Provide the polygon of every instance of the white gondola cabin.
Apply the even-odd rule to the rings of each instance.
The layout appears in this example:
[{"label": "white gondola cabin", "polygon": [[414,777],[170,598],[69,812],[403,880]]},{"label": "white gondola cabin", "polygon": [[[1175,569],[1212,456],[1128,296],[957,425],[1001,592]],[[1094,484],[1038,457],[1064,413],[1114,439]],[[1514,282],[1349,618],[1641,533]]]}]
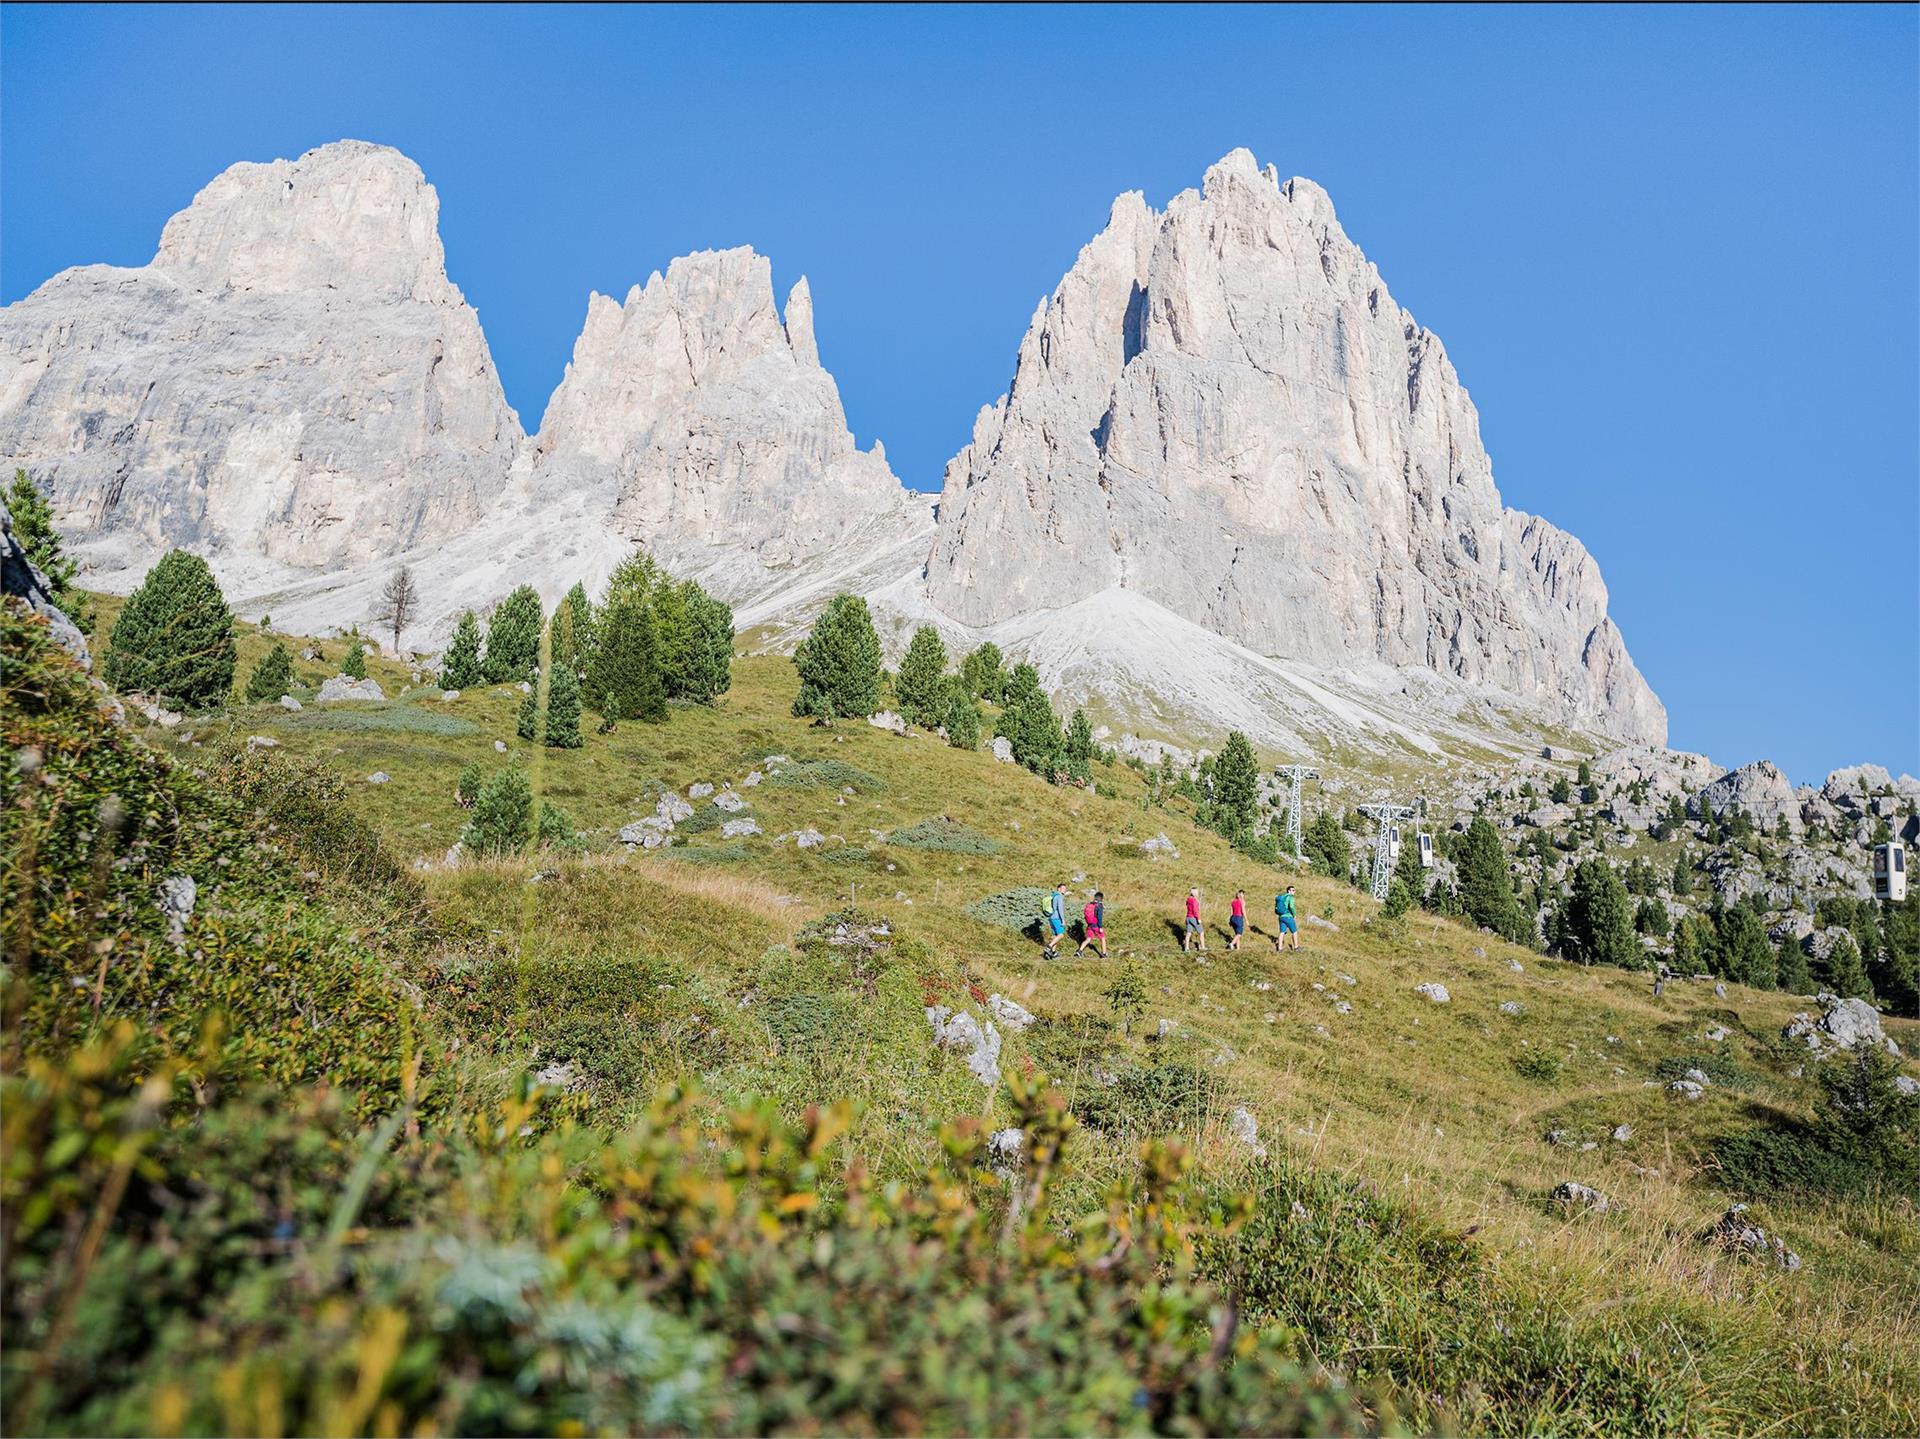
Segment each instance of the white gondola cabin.
[{"label": "white gondola cabin", "polygon": [[1433,839],[1431,834],[1422,832],[1418,836],[1418,844],[1421,869],[1434,869],[1435,861]]},{"label": "white gondola cabin", "polygon": [[1900,903],[1906,896],[1905,846],[1898,842],[1878,844],[1873,851],[1873,880],[1875,899]]},{"label": "white gondola cabin", "polygon": [[1388,835],[1388,857],[1390,861],[1397,861],[1401,847],[1401,832],[1399,826],[1395,825],[1389,828]]}]

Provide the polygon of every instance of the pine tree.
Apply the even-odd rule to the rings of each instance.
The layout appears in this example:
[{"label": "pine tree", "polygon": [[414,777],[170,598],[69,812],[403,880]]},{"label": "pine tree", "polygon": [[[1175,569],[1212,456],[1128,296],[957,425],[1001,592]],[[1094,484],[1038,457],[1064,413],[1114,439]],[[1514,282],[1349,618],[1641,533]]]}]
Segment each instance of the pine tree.
[{"label": "pine tree", "polygon": [[1683,898],[1692,892],[1692,878],[1686,855],[1683,853],[1675,859],[1670,882],[1670,892],[1675,899]]},{"label": "pine tree", "polygon": [[1836,939],[1825,960],[1816,963],[1815,971],[1822,988],[1842,997],[1871,999],[1873,991],[1857,946],[1851,935],[1843,934]]},{"label": "pine tree", "polygon": [[1554,805],[1567,805],[1571,799],[1571,789],[1568,781],[1565,776],[1557,776],[1550,787],[1549,798]]},{"label": "pine tree", "polygon": [[564,810],[542,799],[537,826],[537,840],[539,849],[560,852],[575,852],[584,848],[584,843],[575,830],[570,818]]},{"label": "pine tree", "polygon": [[894,684],[894,689],[899,711],[908,724],[929,728],[937,726],[944,717],[942,708],[946,695],[946,677],[947,653],[937,631],[931,626],[921,626],[914,633]]},{"label": "pine tree", "polygon": [[465,690],[479,684],[483,676],[479,658],[480,634],[477,620],[472,611],[468,610],[462,613],[444,659],[440,682],[442,689],[453,691]]},{"label": "pine tree", "polygon": [[524,696],[517,713],[516,730],[519,737],[523,740],[531,742],[537,738],[538,726],[538,686],[529,689]]},{"label": "pine tree", "polygon": [[1344,879],[1348,876],[1352,858],[1351,844],[1338,819],[1329,812],[1322,812],[1304,826],[1302,838],[1302,853],[1315,872],[1327,876]]},{"label": "pine tree", "polygon": [[1455,856],[1460,871],[1459,894],[1463,910],[1474,922],[1516,942],[1532,943],[1532,922],[1521,911],[1513,889],[1510,867],[1495,830],[1483,814],[1474,816]]},{"label": "pine tree", "polygon": [[474,806],[473,818],[462,833],[461,842],[466,849],[483,857],[496,858],[513,856],[524,852],[532,835],[533,810],[531,785],[520,765],[510,764],[495,775],[481,790]]},{"label": "pine tree", "polygon": [[1031,695],[1042,691],[1037,671],[1032,664],[1023,663],[1016,666],[1007,681],[1002,687],[1002,706],[1004,710],[1010,712],[1017,708]]},{"label": "pine tree", "polygon": [[457,804],[464,808],[470,809],[475,806],[484,783],[484,778],[478,763],[469,763],[463,767],[457,779],[455,795]]},{"label": "pine tree", "polygon": [[1776,983],[1775,951],[1758,916],[1746,905],[1735,905],[1716,926],[1719,954],[1717,972],[1734,981],[1763,989],[1773,989]]},{"label": "pine tree", "polygon": [[1643,954],[1635,933],[1628,891],[1609,865],[1600,859],[1581,860],[1574,870],[1564,921],[1564,947],[1568,957],[1584,964],[1604,963],[1638,968]]},{"label": "pine tree", "polygon": [[690,657],[685,699],[709,705],[730,688],[734,633],[731,607],[707,594],[698,584],[687,582],[687,609],[694,621],[695,641]]},{"label": "pine tree", "polygon": [[1092,763],[1094,752],[1092,726],[1083,709],[1075,708],[1064,735],[1062,752],[1064,769],[1070,779],[1082,785],[1092,785]]},{"label": "pine tree", "polygon": [[578,672],[586,669],[591,649],[592,608],[582,584],[576,583],[563,598],[548,622],[548,650],[551,664],[557,667],[570,666]]},{"label": "pine tree", "polygon": [[650,597],[657,661],[666,695],[675,699],[689,699],[698,687],[696,670],[705,666],[694,618],[689,609],[685,589],[667,580],[663,574],[651,590]]},{"label": "pine tree", "polygon": [[5,496],[5,505],[10,517],[13,536],[28,559],[45,576],[53,602],[81,631],[92,631],[92,615],[83,595],[72,583],[79,566],[67,557],[52,518],[51,507],[23,468],[16,468],[14,479]]},{"label": "pine tree", "polygon": [[294,679],[290,653],[282,642],[276,641],[265,656],[257,662],[248,680],[244,693],[247,702],[258,703],[277,700],[289,691]]},{"label": "pine tree", "polygon": [[581,710],[580,685],[572,664],[551,666],[545,733],[545,744],[550,747],[579,748],[583,743],[579,725]]},{"label": "pine tree", "polygon": [[871,717],[880,702],[882,668],[880,646],[865,599],[842,593],[831,600],[793,657],[801,684],[793,714],[826,719]]},{"label": "pine tree", "polygon": [[1419,846],[1416,838],[1410,836],[1402,845],[1393,873],[1393,881],[1403,885],[1415,904],[1425,905],[1427,901],[1428,871],[1421,864]]},{"label": "pine tree", "polygon": [[1390,879],[1388,893],[1383,905],[1382,914],[1389,919],[1398,919],[1407,913],[1415,904],[1415,896],[1397,872]]},{"label": "pine tree", "polygon": [[494,611],[489,625],[483,672],[484,679],[495,684],[531,681],[534,677],[543,625],[543,614],[539,596],[531,586],[521,585],[511,592]]},{"label": "pine tree", "polygon": [[1064,739],[1058,720],[1046,695],[1036,688],[1025,693],[1016,706],[1002,715],[1001,729],[1011,745],[1015,761],[1051,783],[1056,782],[1062,758]]},{"label": "pine tree", "polygon": [[616,566],[611,575],[600,608],[606,610],[619,603],[629,602],[645,606],[650,605],[654,588],[668,581],[658,563],[646,552],[636,552]]},{"label": "pine tree", "polygon": [[1776,983],[1780,989],[1794,995],[1812,994],[1814,981],[1805,953],[1790,929],[1781,939],[1775,963]]},{"label": "pine tree", "polygon": [[1229,839],[1250,832],[1254,820],[1259,788],[1259,766],[1257,757],[1247,737],[1237,730],[1230,733],[1213,765],[1213,802],[1215,813],[1215,827]]},{"label": "pine tree", "polygon": [[1920,887],[1910,890],[1906,899],[1897,904],[1889,902],[1882,906],[1882,942],[1868,965],[1869,978],[1879,999],[1886,1003],[1894,1014],[1909,1018],[1920,1018]]},{"label": "pine tree", "polygon": [[995,643],[988,641],[979,646],[963,660],[960,671],[961,677],[972,697],[992,703],[1000,703],[1007,681],[1002,652]]},{"label": "pine tree", "polygon": [[659,668],[651,610],[644,602],[625,598],[602,610],[598,646],[588,684],[588,699],[605,720],[629,719],[652,723],[664,721],[668,714],[665,688]]},{"label": "pine tree", "polygon": [[355,680],[365,679],[367,675],[365,647],[361,638],[356,631],[350,638],[350,644],[341,664],[340,673]]},{"label": "pine tree", "polygon": [[976,702],[964,682],[955,679],[950,683],[948,708],[945,720],[948,742],[953,747],[966,750],[976,750],[979,746],[981,730],[980,717]]},{"label": "pine tree", "polygon": [[151,694],[164,703],[188,709],[204,709],[225,701],[232,688],[237,657],[231,613],[205,560],[177,549],[164,556],[127,601],[113,629],[104,666],[105,683],[118,690]]}]

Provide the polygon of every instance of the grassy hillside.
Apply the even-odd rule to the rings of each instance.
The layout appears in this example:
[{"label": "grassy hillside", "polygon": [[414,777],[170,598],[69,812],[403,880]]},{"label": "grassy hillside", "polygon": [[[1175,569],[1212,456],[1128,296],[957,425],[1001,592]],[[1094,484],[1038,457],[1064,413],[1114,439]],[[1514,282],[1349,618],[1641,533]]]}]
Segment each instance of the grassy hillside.
[{"label": "grassy hillside", "polygon": [[[1780,1041],[1792,997],[1681,983],[1656,1000],[1641,976],[1556,963],[1431,915],[1386,925],[1351,887],[1254,863],[1143,796],[1131,770],[1095,766],[1099,792],[1053,787],[991,757],[850,722],[823,729],[789,718],[794,672],[785,659],[746,658],[722,703],[551,751],[516,738],[517,688],[445,697],[375,660],[388,704],[245,708],[142,731],[193,825],[272,851],[270,893],[315,927],[276,974],[343,954],[420,1021],[398,1050],[406,1137],[340,1115],[314,1127],[361,1167],[313,1162],[326,1270],[252,1275],[247,1295],[224,1295],[195,1344],[164,1336],[123,1356],[125,1406],[46,1407],[61,1371],[48,1359],[35,1398],[55,1427],[260,1428],[259,1412],[206,1398],[245,1369],[213,1339],[234,1334],[314,1409],[278,1415],[291,1427],[374,1427],[383,1413],[446,1430],[480,1422],[447,1387],[463,1356],[405,1276],[449,1264],[435,1233],[567,1249],[570,1299],[585,1301],[588,1271],[651,1227],[725,1247],[735,1230],[672,1229],[660,1196],[626,1200],[615,1174],[667,1174],[663,1153],[811,1154],[825,1107],[848,1101],[831,1163],[783,1184],[849,1224],[866,1185],[904,1186],[893,1223],[988,1266],[934,1275],[916,1298],[849,1274],[779,1270],[805,1320],[763,1334],[773,1278],[732,1275],[735,1309],[669,1265],[632,1280],[679,1325],[652,1353],[749,1376],[680,1410],[581,1410],[591,1428],[1350,1428],[1357,1424],[1501,1432],[1911,1432],[1920,1427],[1920,1246],[1909,1183],[1820,1197],[1729,1175],[1714,1157],[1728,1135],[1793,1131],[1818,1109],[1806,1056]],[[1189,1333],[1199,1347],[1140,1410],[961,1403],[925,1372],[884,1392],[788,1391],[759,1375],[767,1353],[834,1351],[867,1368],[909,1341],[879,1316],[1041,1291],[1067,1220],[1139,1239],[1110,1355],[1124,1368],[1138,1332]],[[445,864],[469,813],[454,798],[462,767],[513,763],[582,831],[584,854]],[[1045,961],[1035,940],[983,916],[982,901],[1055,882],[1105,891],[1113,957]],[[997,995],[1034,1014],[1030,1029],[1003,1029],[1002,1081],[989,1087],[933,1040],[924,1007],[938,1002],[986,1019]],[[260,1319],[260,1303],[289,1286],[362,1348],[352,1384]],[[43,1111],[66,1113],[73,1066],[117,1063],[69,1002],[69,1024],[31,1030],[33,1053],[79,1057],[36,1078]],[[627,853],[616,831],[696,783],[737,786],[738,817],[700,800],[669,850]],[[1723,1251],[1702,1238],[1735,1197],[1806,1261],[1795,1273]],[[1312,917],[1302,953],[1271,951],[1272,896],[1291,881]],[[1027,1133],[1029,1191],[981,1146],[985,1135],[1017,1125]],[[18,1318],[44,1340],[62,1312],[100,1301],[48,1280],[44,1309]],[[1208,953],[1180,952],[1181,899],[1195,885],[1206,900]],[[1177,1315],[1137,1311],[1152,1275],[1197,1285]],[[144,999],[180,1007],[168,1052],[193,1071],[185,1020],[219,999],[199,994]],[[1243,886],[1255,926],[1244,951],[1226,952],[1226,903]],[[78,747],[131,743],[74,715],[73,695],[54,706]],[[374,1361],[376,1322],[443,1347]],[[1567,1179],[1610,1195],[1607,1212],[1569,1211],[1548,1198]],[[218,847],[148,862],[142,876],[220,869]],[[313,1020],[268,1005],[252,1016],[255,1041]],[[323,1108],[311,1071],[284,1065],[264,1075]],[[17,753],[52,723],[10,706],[9,741]],[[1049,1330],[1017,1307],[1011,1322],[1024,1364]],[[175,1144],[221,1120],[186,1103],[167,1130]],[[541,1428],[572,1410],[499,1410],[498,1428]],[[579,1157],[581,1144],[641,1147],[613,1171]],[[366,1272],[332,1268],[350,1230],[368,1244]],[[1278,1405],[1254,1406],[1204,1364],[1208,1355]],[[1716,1080],[1692,1103],[1665,1085],[1696,1066]],[[937,1232],[912,1196],[979,1218]],[[143,910],[143,946],[171,954],[160,922]],[[334,640],[300,674],[317,682],[345,646]],[[74,944],[122,943],[70,915]],[[1139,1011],[1108,997],[1125,975],[1138,975]],[[156,1354],[203,1382],[183,1388],[158,1376]],[[1262,1155],[1233,1129],[1240,1108],[1255,1118]],[[805,852],[778,837],[810,827],[826,842]],[[910,1325],[916,1353],[956,1343]],[[1073,1128],[1058,1166],[1047,1147],[1055,1125]],[[53,1182],[37,1172],[13,1180],[17,1199]],[[496,1137],[526,1123],[533,1157]],[[755,819],[761,835],[722,838],[734,817]],[[1061,1360],[1092,1393],[1093,1360]],[[1139,848],[1164,828],[1178,859]],[[536,1071],[565,1095],[526,1095]],[[242,675],[265,644],[243,635]],[[1920,1026],[1888,1025],[1910,1051]]]}]

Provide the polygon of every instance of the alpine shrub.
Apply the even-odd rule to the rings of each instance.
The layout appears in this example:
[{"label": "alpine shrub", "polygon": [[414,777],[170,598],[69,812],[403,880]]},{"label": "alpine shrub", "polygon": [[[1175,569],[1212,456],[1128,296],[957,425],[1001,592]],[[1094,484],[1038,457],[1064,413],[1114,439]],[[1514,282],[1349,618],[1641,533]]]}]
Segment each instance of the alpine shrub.
[{"label": "alpine shrub", "polygon": [[512,591],[494,611],[489,625],[483,669],[484,679],[495,684],[530,681],[534,678],[542,629],[542,608],[538,594],[531,586],[521,585]]},{"label": "alpine shrub", "polygon": [[894,693],[902,718],[909,724],[927,728],[937,727],[945,717],[947,694],[946,675],[947,653],[937,631],[931,626],[922,626],[914,633],[894,684]]},{"label": "alpine shrub", "polygon": [[247,701],[253,703],[274,701],[287,694],[294,682],[290,652],[283,643],[276,641],[265,656],[257,662],[248,680],[244,693]]},{"label": "alpine shrub", "polygon": [[461,842],[467,850],[488,858],[507,857],[523,853],[532,837],[534,820],[531,785],[523,769],[516,764],[510,764],[495,775],[482,789],[474,806],[473,818],[462,833]]},{"label": "alpine shrub", "polygon": [[550,747],[580,748],[583,742],[580,730],[581,701],[579,681],[571,663],[553,666],[550,677],[544,743]]},{"label": "alpine shrub", "polygon": [[480,661],[480,635],[478,623],[472,611],[468,610],[462,613],[444,659],[440,683],[443,690],[464,690],[479,684],[484,677]]},{"label": "alpine shrub", "polygon": [[823,719],[870,717],[879,705],[882,669],[880,646],[865,599],[842,593],[831,600],[793,656],[801,685],[792,710],[796,716]]}]

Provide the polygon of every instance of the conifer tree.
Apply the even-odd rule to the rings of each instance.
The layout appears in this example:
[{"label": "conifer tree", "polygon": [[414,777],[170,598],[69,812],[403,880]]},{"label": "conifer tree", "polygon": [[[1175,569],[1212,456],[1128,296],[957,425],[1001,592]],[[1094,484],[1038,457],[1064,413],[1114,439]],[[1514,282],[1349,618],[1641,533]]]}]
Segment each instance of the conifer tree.
[{"label": "conifer tree", "polygon": [[620,599],[602,611],[598,644],[588,685],[589,699],[604,719],[638,721],[652,723],[664,721],[668,714],[666,692],[660,671],[651,610],[643,599]]},{"label": "conifer tree", "polygon": [[1427,901],[1428,871],[1421,866],[1418,842],[1410,835],[1403,843],[1393,871],[1393,880],[1405,887],[1413,903],[1424,906]]},{"label": "conifer tree", "polygon": [[1259,790],[1259,765],[1255,752],[1246,736],[1237,730],[1230,733],[1212,767],[1215,826],[1227,838],[1235,838],[1250,831],[1254,822]]},{"label": "conifer tree", "polygon": [[468,610],[462,613],[444,659],[440,685],[445,690],[464,690],[479,684],[483,676],[480,661],[480,634],[477,620],[472,611]]},{"label": "conifer tree", "polygon": [[1302,837],[1302,851],[1315,873],[1343,879],[1347,878],[1352,859],[1351,844],[1338,818],[1328,812],[1322,812],[1304,826]]},{"label": "conifer tree", "polygon": [[532,835],[533,812],[531,784],[519,764],[510,764],[495,775],[481,790],[474,806],[472,819],[463,832],[460,840],[467,850],[488,858],[510,857],[524,852]]},{"label": "conifer tree", "polygon": [[696,583],[689,581],[682,586],[685,606],[692,623],[693,641],[689,648],[680,698],[709,705],[730,688],[734,632],[730,606],[712,597]]},{"label": "conifer tree", "polygon": [[557,606],[548,624],[550,661],[554,666],[569,665],[579,672],[587,669],[592,647],[592,607],[582,584],[576,583]]},{"label": "conifer tree", "polygon": [[976,701],[965,683],[953,677],[949,686],[948,705],[945,721],[948,743],[953,747],[966,750],[976,750],[979,746],[981,730],[980,717]]},{"label": "conifer tree", "polygon": [[1717,929],[1719,958],[1716,971],[1737,982],[1763,989],[1776,987],[1775,949],[1768,940],[1759,917],[1746,905],[1737,905],[1728,911]]},{"label": "conifer tree", "polygon": [[1015,761],[1051,783],[1056,782],[1062,758],[1064,739],[1058,720],[1046,695],[1036,687],[1027,691],[1017,704],[1002,717],[1002,731],[1010,741]]},{"label": "conifer tree", "polygon": [[391,630],[394,642],[393,646],[396,656],[401,655],[401,638],[406,627],[412,623],[419,607],[419,592],[409,567],[402,565],[388,580],[382,590],[379,609],[376,618]]},{"label": "conifer tree", "polygon": [[14,538],[30,562],[46,577],[53,602],[81,631],[92,631],[92,613],[81,592],[72,585],[78,564],[67,557],[52,518],[51,507],[24,469],[16,468],[14,480],[4,495]]},{"label": "conifer tree", "polygon": [[1065,771],[1070,779],[1082,785],[1091,785],[1094,750],[1092,727],[1083,709],[1075,708],[1065,732],[1062,754]]},{"label": "conifer tree", "polygon": [[536,740],[538,729],[538,687],[534,686],[527,691],[517,711],[516,732],[521,739],[530,742]]},{"label": "conifer tree", "polygon": [[944,719],[943,704],[947,697],[946,678],[947,653],[937,631],[931,626],[921,626],[914,633],[894,684],[894,691],[900,714],[907,723],[925,728],[934,728]]},{"label": "conifer tree", "polygon": [[542,609],[538,594],[531,586],[521,585],[511,592],[494,611],[489,626],[483,669],[484,679],[495,684],[531,681],[534,677],[543,625]]},{"label": "conifer tree", "polygon": [[697,684],[694,672],[700,646],[694,618],[689,609],[685,588],[668,582],[663,574],[650,591],[649,600],[653,623],[657,662],[666,693],[670,698],[689,699]]},{"label": "conifer tree", "polygon": [[579,725],[581,710],[580,685],[572,663],[551,666],[545,732],[545,744],[550,747],[579,748],[583,743]]},{"label": "conifer tree", "polygon": [[265,656],[258,661],[249,677],[244,693],[247,701],[254,703],[275,701],[289,692],[294,679],[290,654],[283,642],[276,641]]},{"label": "conifer tree", "polygon": [[1793,995],[1806,995],[1813,992],[1814,981],[1806,956],[1793,932],[1789,930],[1781,938],[1775,964],[1776,982],[1780,989]]},{"label": "conifer tree", "polygon": [[1463,910],[1474,922],[1516,942],[1532,943],[1532,923],[1521,912],[1513,888],[1509,865],[1495,830],[1484,815],[1475,815],[1455,854],[1459,870],[1459,895]]},{"label": "conifer tree", "polygon": [[1002,689],[1002,706],[1005,711],[1011,712],[1020,706],[1028,696],[1040,692],[1041,684],[1035,667],[1027,662],[1015,666]]},{"label": "conifer tree", "polygon": [[164,703],[188,709],[204,709],[224,701],[232,689],[237,657],[231,614],[205,560],[176,549],[164,556],[129,598],[113,629],[104,666],[105,683],[118,690],[151,694]]},{"label": "conifer tree", "polygon": [[987,640],[962,660],[960,675],[970,695],[974,698],[997,704],[1001,701],[1008,678],[1004,669],[1002,652],[995,643]]},{"label": "conifer tree", "polygon": [[800,677],[800,691],[793,708],[795,715],[827,719],[871,717],[880,701],[882,668],[880,646],[865,599],[842,593],[829,602],[809,635],[796,650],[794,661]]},{"label": "conifer tree", "polygon": [[1851,935],[1842,934],[1835,941],[1826,958],[1815,965],[1815,973],[1824,989],[1842,997],[1871,999],[1873,991],[1858,948]]},{"label": "conifer tree", "polygon": [[356,631],[351,635],[349,647],[342,661],[340,673],[352,679],[358,680],[367,678],[366,658],[364,643]]},{"label": "conifer tree", "polygon": [[1642,953],[1633,924],[1631,902],[1624,884],[1604,860],[1587,859],[1575,866],[1561,932],[1567,957],[1583,964],[1605,963],[1629,967],[1639,967]]}]

